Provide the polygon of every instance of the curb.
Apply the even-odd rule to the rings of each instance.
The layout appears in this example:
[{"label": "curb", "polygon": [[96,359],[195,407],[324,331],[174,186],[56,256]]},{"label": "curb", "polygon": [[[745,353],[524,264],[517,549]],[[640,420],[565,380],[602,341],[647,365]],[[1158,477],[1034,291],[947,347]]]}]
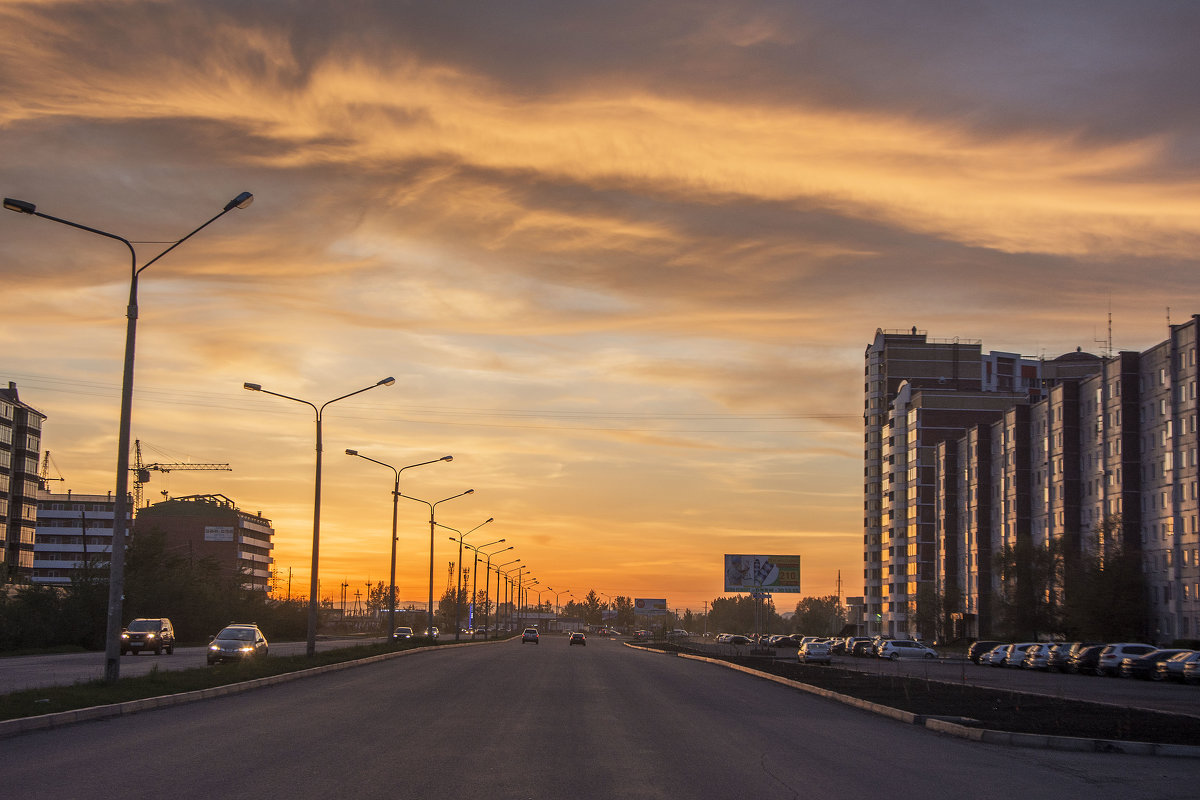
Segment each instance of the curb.
[{"label": "curb", "polygon": [[1095,739],[1018,733],[971,727],[948,719],[922,715],[870,702],[740,665],[712,658],[682,653],[670,654],[657,650],[626,643],[630,648],[715,664],[797,689],[905,723],[922,726],[931,731],[981,743],[1074,752],[1112,753],[1169,757],[1200,758],[1200,746],[1162,744],[1158,743]]},{"label": "curb", "polygon": [[456,647],[501,643],[506,639],[481,641],[420,647],[265,677],[247,681],[171,695],[151,697],[119,703],[0,721],[0,740],[27,733],[57,728],[82,722],[110,718],[231,695],[332,672],[415,654]]}]

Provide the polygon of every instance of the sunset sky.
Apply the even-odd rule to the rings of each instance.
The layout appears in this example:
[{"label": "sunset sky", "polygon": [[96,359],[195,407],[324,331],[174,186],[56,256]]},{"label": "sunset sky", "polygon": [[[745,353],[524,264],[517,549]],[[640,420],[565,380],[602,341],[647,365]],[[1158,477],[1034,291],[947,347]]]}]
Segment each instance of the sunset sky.
[{"label": "sunset sky", "polygon": [[[154,474],[146,499],[218,492],[274,521],[276,566],[306,595],[312,532],[314,426],[311,408],[242,389],[245,381],[319,404],[395,375],[396,381],[326,409],[320,574],[325,597],[387,579],[392,473],[344,453],[347,448],[399,467],[452,454],[455,460],[405,471],[402,492],[431,502],[474,488],[476,493],[438,505],[438,522],[465,531],[494,516],[468,543],[505,538],[543,587],[654,599],[695,612],[721,593],[723,553],[800,553],[804,595],[862,594],[863,351],[878,329],[922,329],[932,338],[982,340],[984,349],[1051,357],[1076,349],[1105,353],[1110,313],[1114,349],[1144,350],[1167,337],[1167,324],[1200,311],[1200,4],[1189,2],[452,2],[0,1],[0,191],[50,214],[134,239],[143,262],[212,216],[243,189],[256,196],[142,273],[133,428],[148,462],[229,462],[233,471]],[[0,213],[0,381],[15,381],[22,400],[48,415],[42,441],[65,480],[54,489],[97,494],[113,490],[129,257],[121,244],[39,218]],[[397,585],[404,601],[428,594],[429,509],[401,500]],[[458,549],[439,531],[434,573],[438,596]]]}]

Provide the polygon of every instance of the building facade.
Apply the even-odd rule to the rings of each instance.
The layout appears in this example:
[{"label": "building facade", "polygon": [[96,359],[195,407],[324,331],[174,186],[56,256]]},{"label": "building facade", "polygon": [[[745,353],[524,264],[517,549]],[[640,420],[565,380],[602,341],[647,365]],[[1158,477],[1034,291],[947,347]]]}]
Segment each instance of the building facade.
[{"label": "building facade", "polygon": [[[1168,339],[1143,352],[1123,352],[1104,358],[1077,351],[1046,362],[1002,354],[979,355],[980,384],[964,383],[963,351],[956,360],[945,359],[947,342],[927,342],[920,333],[878,333],[868,352],[865,481],[864,581],[869,622],[884,634],[987,638],[999,633],[998,605],[1014,599],[1013,579],[1002,572],[1013,552],[1035,560],[1040,553],[1101,560],[1121,552],[1138,558],[1146,587],[1144,636],[1159,643],[1200,637],[1200,434],[1197,430],[1197,351],[1200,347],[1200,316],[1170,327]],[[1022,602],[1054,607],[1066,592],[1060,571],[1034,597],[1019,597]],[[921,599],[935,602],[940,623],[920,611]],[[906,371],[921,373],[911,383],[900,376]]]},{"label": "building facade", "polygon": [[68,493],[62,494],[43,491],[38,494],[36,534],[31,580],[36,583],[66,585],[80,577],[91,577],[107,580],[112,541],[115,506],[113,493],[94,495]]},{"label": "building facade", "polygon": [[170,556],[183,556],[196,559],[211,558],[217,563],[222,573],[244,589],[269,591],[273,559],[273,529],[270,521],[260,513],[253,514],[238,509],[232,500],[218,493],[175,498],[151,505],[138,511],[134,524],[134,537],[159,530],[164,536],[166,551]]},{"label": "building facade", "polygon": [[38,472],[42,426],[46,416],[20,400],[15,382],[9,382],[7,389],[0,389],[0,532],[3,536],[0,558],[3,562],[3,578],[8,581],[29,579],[33,572],[37,511],[37,498],[40,487]]}]

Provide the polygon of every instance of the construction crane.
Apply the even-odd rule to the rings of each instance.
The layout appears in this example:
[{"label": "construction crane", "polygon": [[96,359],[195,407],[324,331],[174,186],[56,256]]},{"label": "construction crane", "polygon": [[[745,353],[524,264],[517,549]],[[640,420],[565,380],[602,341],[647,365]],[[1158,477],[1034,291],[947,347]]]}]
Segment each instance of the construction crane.
[{"label": "construction crane", "polygon": [[143,491],[143,485],[150,481],[150,471],[156,471],[167,473],[174,471],[199,470],[231,471],[230,464],[208,463],[155,463],[147,464],[143,463],[140,439],[135,441],[135,463],[129,470],[134,473],[134,508],[138,509],[142,507]]},{"label": "construction crane", "polygon": [[[49,490],[48,483],[51,481],[63,481],[65,480],[51,458],[50,451],[45,451],[39,475],[39,479],[43,490]],[[52,464],[53,464],[55,473],[59,476],[53,478],[48,475]]]}]

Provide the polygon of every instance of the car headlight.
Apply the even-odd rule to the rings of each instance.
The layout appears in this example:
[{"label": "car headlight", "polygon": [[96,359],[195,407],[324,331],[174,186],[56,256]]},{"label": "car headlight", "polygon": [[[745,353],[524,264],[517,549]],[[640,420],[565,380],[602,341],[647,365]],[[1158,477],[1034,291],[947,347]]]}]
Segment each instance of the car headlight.
[{"label": "car headlight", "polygon": [[239,648],[239,652],[246,653],[253,652],[254,648],[251,646],[243,646]]},{"label": "car headlight", "polygon": [[213,643],[214,644],[210,644],[209,649],[211,651],[219,651],[221,647],[217,644]]},{"label": "car headlight", "polygon": [[152,632],[150,632],[146,634],[146,638],[149,640],[154,638],[156,634]]},{"label": "car headlight", "polygon": [[129,639],[129,635],[128,632],[122,632],[121,637],[123,639]]}]

